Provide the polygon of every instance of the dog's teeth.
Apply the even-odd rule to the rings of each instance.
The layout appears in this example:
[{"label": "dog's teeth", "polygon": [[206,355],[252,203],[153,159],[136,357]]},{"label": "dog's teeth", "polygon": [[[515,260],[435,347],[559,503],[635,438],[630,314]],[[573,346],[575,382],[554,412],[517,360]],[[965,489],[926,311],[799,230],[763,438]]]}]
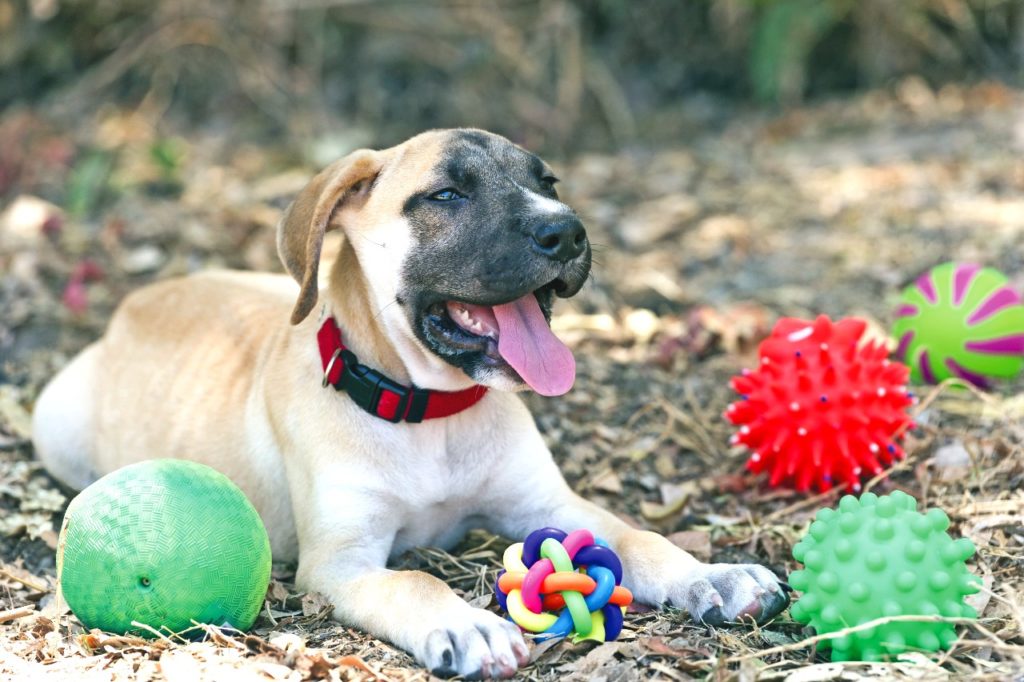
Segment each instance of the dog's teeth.
[{"label": "dog's teeth", "polygon": [[469,333],[490,338],[497,338],[497,332],[489,322],[474,315],[473,309],[465,304],[454,302],[448,304],[448,311],[451,318],[460,328]]}]

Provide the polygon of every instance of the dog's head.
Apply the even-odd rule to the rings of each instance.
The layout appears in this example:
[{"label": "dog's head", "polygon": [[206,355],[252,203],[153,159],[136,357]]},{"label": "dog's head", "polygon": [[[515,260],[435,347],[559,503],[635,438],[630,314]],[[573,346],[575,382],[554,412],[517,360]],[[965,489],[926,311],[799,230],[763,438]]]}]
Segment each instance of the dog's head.
[{"label": "dog's head", "polygon": [[317,266],[325,231],[340,225],[355,252],[380,323],[408,365],[412,381],[426,388],[453,388],[442,376],[456,368],[477,383],[513,391],[528,386],[545,395],[558,395],[570,389],[576,372],[571,352],[550,332],[549,321],[553,297],[571,297],[582,287],[590,271],[591,251],[584,227],[572,209],[558,199],[553,172],[541,159],[499,136],[474,129],[426,132],[396,147],[382,151],[360,150],[329,166],[310,182],[286,213],[279,226],[278,247],[285,266],[302,287],[291,321],[296,324],[306,318],[317,301]]}]

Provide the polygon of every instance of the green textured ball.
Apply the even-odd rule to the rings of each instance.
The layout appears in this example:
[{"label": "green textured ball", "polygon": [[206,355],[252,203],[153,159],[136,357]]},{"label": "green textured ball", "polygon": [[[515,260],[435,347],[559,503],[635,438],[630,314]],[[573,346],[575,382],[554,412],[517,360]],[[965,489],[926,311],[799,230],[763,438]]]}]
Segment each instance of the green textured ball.
[{"label": "green textured ball", "polygon": [[1007,277],[995,269],[967,263],[948,262],[932,268],[904,290],[897,308],[893,334],[898,341],[896,357],[910,367],[914,383],[937,383],[951,377],[957,377],[985,389],[992,379],[1008,379],[1017,376],[1024,368],[1024,306],[1020,295],[1009,286]]},{"label": "green textured ball", "polygon": [[178,633],[193,627],[193,622],[227,625],[242,631],[251,627],[263,603],[271,572],[271,553],[268,535],[256,510],[241,490],[224,475],[205,465],[182,460],[150,460],[119,469],[98,480],[76,496],[68,507],[58,542],[57,559],[58,582],[65,601],[85,627],[117,633],[153,634],[131,623],[137,621],[163,633]]},{"label": "green textured ball", "polygon": [[[885,617],[909,615],[977,618],[977,612],[963,600],[965,595],[980,591],[980,579],[967,570],[965,562],[976,552],[973,543],[964,537],[954,541],[946,531],[950,521],[943,511],[934,507],[923,514],[916,511],[916,499],[900,491],[881,497],[866,492],[859,500],[852,495],[841,498],[838,509],[820,509],[806,536],[793,549],[793,557],[805,567],[791,574],[789,582],[801,595],[790,609],[794,620],[811,625],[818,634],[830,633]],[[908,651],[948,648],[957,638],[952,624],[946,622],[894,621],[821,642],[832,650],[832,661],[862,660],[873,661]]]}]

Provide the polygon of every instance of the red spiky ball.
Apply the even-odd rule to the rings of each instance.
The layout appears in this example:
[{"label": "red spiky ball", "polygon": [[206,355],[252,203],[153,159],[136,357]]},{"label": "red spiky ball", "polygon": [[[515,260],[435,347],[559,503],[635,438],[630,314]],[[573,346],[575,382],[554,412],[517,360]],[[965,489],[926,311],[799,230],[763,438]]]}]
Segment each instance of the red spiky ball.
[{"label": "red spiky ball", "polygon": [[834,324],[824,314],[813,322],[792,318],[780,319],[769,337],[759,346],[760,367],[732,378],[732,385],[742,398],[729,406],[724,416],[740,428],[730,441],[753,450],[746,467],[754,473],[768,472],[770,486],[786,485],[804,492],[812,487],[822,491],[844,484],[855,493],[860,490],[862,476],[873,475],[905,455],[897,440],[913,425],[906,409],[914,400],[907,390],[909,367],[887,359],[888,352],[881,342],[859,343],[867,323],[850,317]]}]

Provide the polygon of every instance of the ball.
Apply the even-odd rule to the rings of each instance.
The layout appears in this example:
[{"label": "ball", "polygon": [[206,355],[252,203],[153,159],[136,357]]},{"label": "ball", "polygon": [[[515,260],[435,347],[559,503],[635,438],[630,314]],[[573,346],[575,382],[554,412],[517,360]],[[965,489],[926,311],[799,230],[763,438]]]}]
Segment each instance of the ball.
[{"label": "ball", "polygon": [[906,408],[914,402],[906,387],[909,369],[901,363],[889,361],[883,343],[861,342],[867,323],[850,317],[834,323],[824,314],[812,322],[793,318],[781,318],[768,338],[759,346],[759,367],[732,378],[732,385],[741,398],[727,407],[724,417],[739,428],[730,441],[752,451],[746,467],[754,473],[767,472],[769,486],[789,485],[801,491],[829,489],[842,483],[855,492],[860,490],[862,476],[875,474],[905,454],[898,442],[903,431],[913,425]]},{"label": "ball", "polygon": [[622,567],[618,556],[604,543],[585,530],[577,530],[569,533],[553,528],[545,528],[532,532],[523,542],[511,545],[503,555],[504,570],[499,572],[495,590],[500,606],[508,611],[510,619],[526,631],[537,634],[539,639],[572,635],[575,642],[589,639],[602,642],[616,639],[621,632],[625,610],[632,601],[631,592],[621,585]]},{"label": "ball", "polygon": [[931,269],[903,291],[895,316],[893,335],[899,341],[896,356],[912,367],[912,378],[917,383],[936,383],[951,377],[958,377],[981,388],[987,388],[991,380],[1014,378],[1024,367],[1024,305],[1019,294],[1009,287],[1006,276],[994,269],[971,264],[949,262]]},{"label": "ball", "polygon": [[82,491],[68,506],[58,541],[57,568],[59,589],[70,608],[86,628],[95,628],[114,633],[153,636],[153,632],[132,624],[139,622],[161,633],[180,633],[194,627],[193,621],[246,630],[253,624],[263,603],[271,572],[271,552],[268,536],[259,516],[242,491],[224,475],[205,465],[182,460],[161,459],[142,462],[111,472]]},{"label": "ball", "polygon": [[[807,534],[793,549],[793,557],[805,567],[789,575],[789,583],[800,595],[790,610],[795,621],[811,625],[819,635],[893,616],[937,616],[975,619],[978,613],[963,600],[965,595],[980,591],[980,579],[967,571],[965,563],[976,551],[968,538],[952,539],[946,531],[950,521],[943,511],[934,507],[923,514],[916,511],[916,499],[899,491],[880,497],[868,492],[860,498],[844,496],[836,509],[820,509]],[[832,661],[861,660],[871,661],[913,650],[935,651],[950,646],[957,638],[952,624],[941,621],[907,621],[893,621],[821,642],[831,649]]]}]

